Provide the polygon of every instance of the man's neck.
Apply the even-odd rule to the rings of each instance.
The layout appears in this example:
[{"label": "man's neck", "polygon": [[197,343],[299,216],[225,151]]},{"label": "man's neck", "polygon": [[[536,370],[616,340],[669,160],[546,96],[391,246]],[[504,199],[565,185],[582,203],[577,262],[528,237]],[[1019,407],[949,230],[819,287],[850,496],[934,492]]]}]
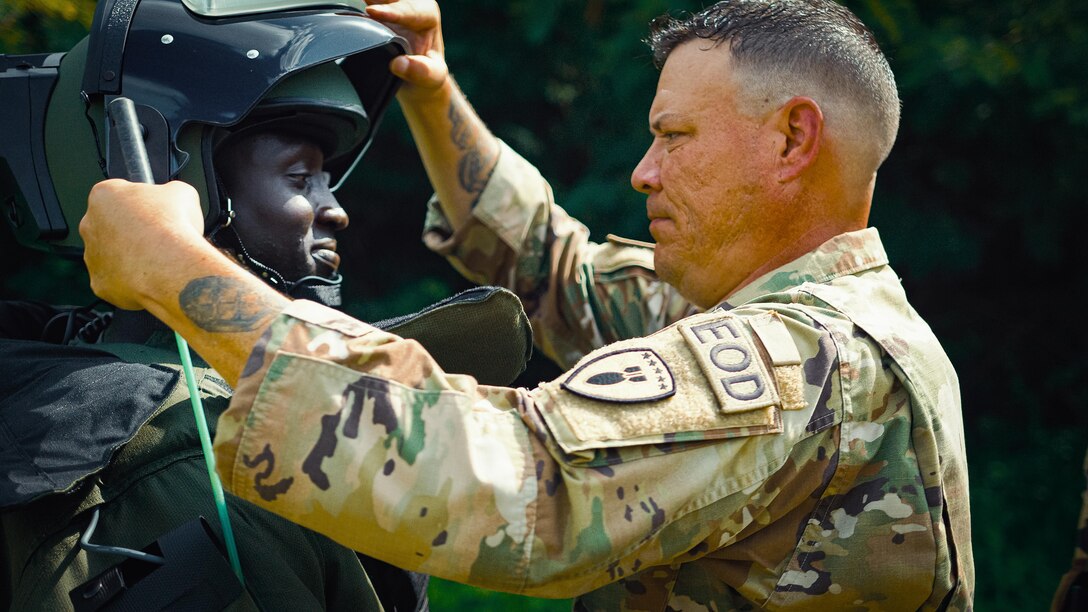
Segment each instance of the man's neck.
[{"label": "man's neck", "polygon": [[821,225],[813,228],[798,238],[767,261],[753,272],[726,295],[723,299],[727,299],[731,296],[762,276],[795,260],[809,253],[836,236],[852,231],[864,229],[864,225],[858,227]]}]

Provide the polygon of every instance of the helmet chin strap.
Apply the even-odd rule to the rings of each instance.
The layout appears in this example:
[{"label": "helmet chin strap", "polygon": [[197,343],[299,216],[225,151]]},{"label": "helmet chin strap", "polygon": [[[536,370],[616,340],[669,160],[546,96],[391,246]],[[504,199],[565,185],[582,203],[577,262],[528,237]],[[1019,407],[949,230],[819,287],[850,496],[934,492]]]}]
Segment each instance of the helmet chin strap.
[{"label": "helmet chin strap", "polygon": [[298,299],[305,299],[317,302],[330,307],[338,307],[342,304],[341,293],[341,285],[343,278],[338,272],[331,278],[311,275],[299,279],[293,282],[285,293],[289,296]]},{"label": "helmet chin strap", "polygon": [[[209,240],[217,246],[234,251],[239,261],[276,290],[292,298],[311,300],[330,307],[338,307],[342,304],[341,291],[342,275],[335,272],[331,278],[314,275],[309,275],[290,282],[279,272],[273,268],[262,263],[249,255],[240,236],[232,225],[235,215],[230,197],[225,197],[225,211],[221,214],[216,226],[208,235]],[[237,246],[222,244],[217,240],[220,230],[229,229]]]}]

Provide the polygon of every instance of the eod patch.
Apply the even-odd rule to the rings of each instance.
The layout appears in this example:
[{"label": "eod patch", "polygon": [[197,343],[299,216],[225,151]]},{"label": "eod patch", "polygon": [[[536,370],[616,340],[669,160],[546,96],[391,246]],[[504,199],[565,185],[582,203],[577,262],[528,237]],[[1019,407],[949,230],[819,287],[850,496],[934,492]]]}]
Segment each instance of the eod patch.
[{"label": "eod patch", "polygon": [[613,402],[632,403],[654,401],[672,396],[676,390],[674,378],[668,366],[654,350],[647,348],[632,348],[610,352],[596,357],[580,366],[561,382],[561,386],[568,391],[587,398]]},{"label": "eod patch", "polygon": [[689,347],[700,365],[718,399],[722,411],[727,412],[747,411],[779,404],[780,400],[774,382],[751,338],[748,328],[743,321],[732,315],[725,314],[717,318],[678,326]]}]

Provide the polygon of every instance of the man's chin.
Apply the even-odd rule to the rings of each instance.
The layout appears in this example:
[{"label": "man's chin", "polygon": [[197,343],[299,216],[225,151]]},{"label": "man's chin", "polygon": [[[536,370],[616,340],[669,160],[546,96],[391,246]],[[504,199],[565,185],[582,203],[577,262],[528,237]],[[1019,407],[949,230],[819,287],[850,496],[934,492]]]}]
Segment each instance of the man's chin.
[{"label": "man's chin", "polygon": [[657,242],[653,255],[654,268],[655,272],[660,279],[674,286],[677,286],[675,282],[679,277],[667,251],[660,243]]},{"label": "man's chin", "polygon": [[336,278],[337,274],[337,270],[326,266],[317,266],[315,270],[311,272],[308,276],[314,276],[325,279],[331,280]]},{"label": "man's chin", "polygon": [[292,268],[289,273],[283,273],[283,276],[289,284],[293,284],[307,278],[312,279],[317,278],[331,280],[336,277],[336,270],[329,266],[321,265],[311,261],[308,266],[301,266],[296,268]]},{"label": "man's chin", "polygon": [[662,256],[655,250],[655,272],[660,280],[674,288],[687,301],[704,310],[712,307],[719,303],[721,296],[721,287],[708,285],[706,276],[703,272],[690,266],[678,265],[674,262],[670,261],[667,255]]}]

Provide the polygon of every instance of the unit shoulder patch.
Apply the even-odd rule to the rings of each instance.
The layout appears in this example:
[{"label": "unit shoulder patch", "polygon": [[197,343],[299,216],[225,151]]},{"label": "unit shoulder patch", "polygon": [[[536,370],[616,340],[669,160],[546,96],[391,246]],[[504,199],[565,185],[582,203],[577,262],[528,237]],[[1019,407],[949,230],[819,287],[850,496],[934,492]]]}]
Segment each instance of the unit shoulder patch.
[{"label": "unit shoulder patch", "polygon": [[615,351],[598,356],[580,366],[564,379],[560,386],[572,393],[592,399],[611,402],[630,403],[655,401],[672,396],[676,390],[674,376],[665,361],[653,349],[636,347]]},{"label": "unit shoulder patch", "polygon": [[[741,437],[781,432],[783,424],[778,407],[773,405],[742,411],[723,411],[712,387],[713,380],[708,379],[677,327],[673,325],[650,336],[620,342],[586,356],[575,369],[556,380],[542,384],[534,393],[539,411],[560,447],[566,452],[575,454],[594,449],[629,447],[643,445],[681,443]],[[632,380],[646,375],[647,381]]]},{"label": "unit shoulder patch", "polygon": [[713,389],[723,412],[743,412],[780,404],[777,388],[753,341],[749,327],[737,316],[726,313],[711,317],[700,317],[696,322],[681,322],[678,327]]}]

